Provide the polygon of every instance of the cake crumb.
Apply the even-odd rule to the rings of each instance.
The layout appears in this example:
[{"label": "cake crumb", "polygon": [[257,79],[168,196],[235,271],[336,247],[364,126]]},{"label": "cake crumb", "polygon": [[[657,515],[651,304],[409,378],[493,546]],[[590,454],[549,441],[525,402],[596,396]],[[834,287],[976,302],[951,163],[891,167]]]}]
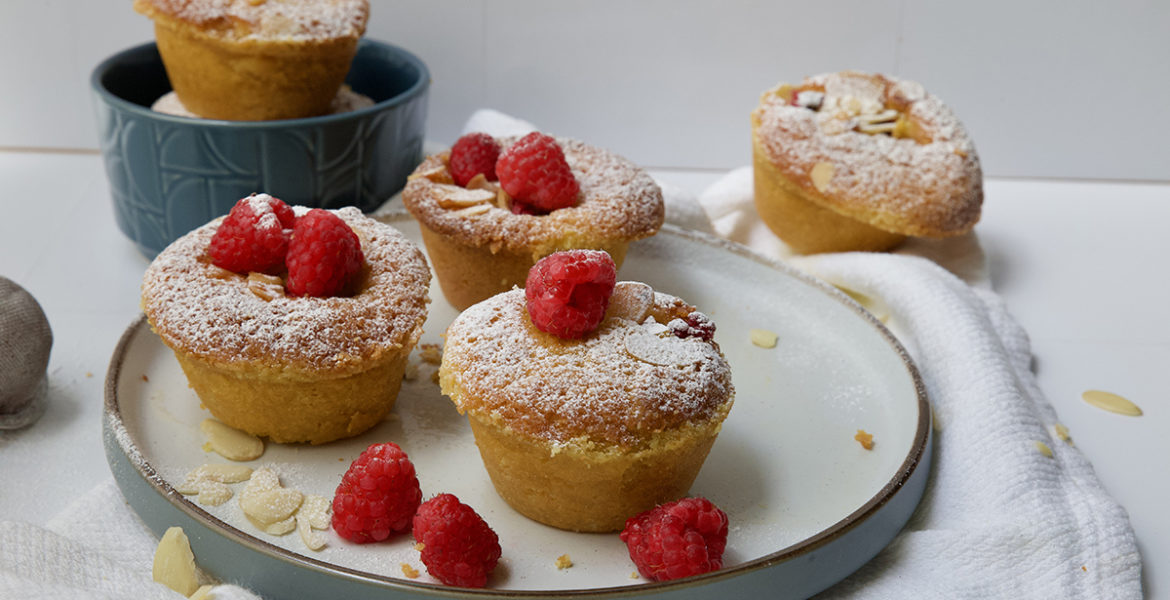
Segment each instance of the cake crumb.
[{"label": "cake crumb", "polygon": [[416,579],[419,575],[419,571],[407,563],[403,562],[400,566],[404,576],[410,579]]},{"label": "cake crumb", "polygon": [[631,571],[629,578],[632,579],[639,579],[640,577],[639,573],[637,571],[633,571],[632,573]]},{"label": "cake crumb", "polygon": [[1084,564],[1083,566],[1082,564],[1081,569],[1083,572],[1087,572],[1087,568]]},{"label": "cake crumb", "polygon": [[859,442],[862,447],[866,450],[872,450],[874,446],[873,435],[862,429],[858,429],[854,439]]},{"label": "cake crumb", "polygon": [[86,379],[87,378],[91,378],[93,377],[93,373],[89,371],[88,370],[85,374]]},{"label": "cake crumb", "polygon": [[409,381],[413,381],[417,379],[419,374],[419,364],[413,361],[408,361],[404,370],[404,380]]},{"label": "cake crumb", "polygon": [[555,564],[558,570],[562,570],[570,568],[574,565],[568,554],[563,554],[557,558]]},{"label": "cake crumb", "polygon": [[421,542],[417,542],[413,545],[415,550],[420,552],[424,550],[425,546],[426,545]]},{"label": "cake crumb", "polygon": [[437,344],[419,344],[419,350],[420,358],[425,362],[430,364],[437,365],[441,364],[442,354],[441,347]]},{"label": "cake crumb", "polygon": [[1074,444],[1071,438],[1070,433],[1068,428],[1062,424],[1056,423],[1053,427],[1057,438],[1063,441],[1072,447]]},{"label": "cake crumb", "polygon": [[439,385],[440,384],[440,380],[439,371],[435,370],[431,375],[430,379],[435,385]]},{"label": "cake crumb", "polygon": [[141,377],[143,382],[149,382],[149,379],[147,375],[145,374],[144,373]]},{"label": "cake crumb", "polygon": [[1053,458],[1053,452],[1048,445],[1041,441],[1035,441],[1034,444],[1036,448],[1040,453],[1049,458]]}]

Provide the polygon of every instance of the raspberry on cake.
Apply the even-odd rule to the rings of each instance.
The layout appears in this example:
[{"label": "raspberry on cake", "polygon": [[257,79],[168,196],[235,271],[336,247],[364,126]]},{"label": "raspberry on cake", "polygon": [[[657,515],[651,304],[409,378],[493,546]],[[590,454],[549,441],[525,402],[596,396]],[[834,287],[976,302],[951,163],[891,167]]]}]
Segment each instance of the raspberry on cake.
[{"label": "raspberry on cake", "polygon": [[458,161],[454,151],[428,157],[412,174],[403,193],[404,205],[420,224],[421,233],[445,299],[459,311],[493,295],[525,284],[529,270],[538,259],[559,250],[580,249],[605,250],[619,268],[630,242],[654,235],[664,222],[662,192],[647,173],[619,155],[573,140],[535,133],[523,138],[496,138],[502,150],[494,168],[500,182],[479,190],[454,184]]},{"label": "raspberry on cake", "polygon": [[481,588],[486,585],[488,575],[494,570],[501,555],[501,549],[497,535],[472,508],[462,503],[453,494],[441,494],[421,504],[413,519],[412,534],[421,548],[421,559],[430,574],[446,585]]},{"label": "raspberry on cake", "polygon": [[616,268],[611,257],[603,251],[587,250],[574,250],[555,253],[539,260],[530,271],[525,288],[526,304],[532,323],[540,330],[566,339],[582,337],[596,328],[603,318],[616,282]]},{"label": "raspberry on cake", "polygon": [[[577,337],[566,338],[540,331],[542,299],[530,316],[527,290],[510,290],[468,308],[449,326],[439,372],[441,390],[467,416],[485,467],[498,494],[520,513],[542,523],[567,530],[599,532],[620,530],[629,516],[686,495],[731,409],[734,391],[728,363],[707,330],[711,321],[679,298],[655,291],[639,281],[608,284],[609,266],[588,253],[580,263],[556,253],[545,260],[562,272],[562,280],[590,285],[589,313],[601,306],[602,321]],[[699,333],[680,336],[669,325],[678,321]],[[593,303],[609,295],[605,306]]]},{"label": "raspberry on cake", "polygon": [[216,266],[238,273],[258,272],[271,274],[283,270],[291,232],[295,222],[294,211],[282,201],[267,194],[261,193],[242,198],[232,208],[209,243],[208,254]]},{"label": "raspberry on cake", "polygon": [[302,295],[322,297],[343,295],[361,269],[364,262],[360,241],[349,226],[334,214],[322,209],[312,209],[296,220],[289,245],[286,262],[288,267],[288,291],[294,295]]},{"label": "raspberry on cake", "polygon": [[394,533],[404,532],[408,529],[421,502],[422,495],[413,464],[397,444],[388,442],[369,446],[350,466],[336,489],[332,504],[333,510],[332,527],[341,537],[359,544],[384,540]]},{"label": "raspberry on cake", "polygon": [[[209,254],[209,244],[226,219],[218,219],[178,239],[159,254],[144,274],[141,304],[155,332],[172,349],[198,399],[218,419],[231,427],[277,442],[323,443],[358,434],[380,422],[395,402],[409,353],[420,338],[427,311],[430,271],[420,250],[394,228],[369,218],[353,207],[331,212],[349,231],[341,237],[356,236],[365,262],[344,296],[316,297],[279,294],[280,278],[262,281],[215,266]],[[311,224],[314,220],[305,207],[292,208],[299,220]]]},{"label": "raspberry on cake", "polygon": [[463,136],[452,146],[449,163],[450,171],[455,183],[460,186],[466,187],[475,176],[482,174],[487,181],[497,181],[496,163],[501,151],[499,143],[492,137],[484,133],[470,133]]},{"label": "raspberry on cake", "polygon": [[661,505],[630,518],[619,537],[627,544],[630,556],[641,575],[653,581],[673,580],[721,569],[723,565],[722,557],[725,550],[729,523],[727,515],[707,499],[697,497],[681,499]]}]

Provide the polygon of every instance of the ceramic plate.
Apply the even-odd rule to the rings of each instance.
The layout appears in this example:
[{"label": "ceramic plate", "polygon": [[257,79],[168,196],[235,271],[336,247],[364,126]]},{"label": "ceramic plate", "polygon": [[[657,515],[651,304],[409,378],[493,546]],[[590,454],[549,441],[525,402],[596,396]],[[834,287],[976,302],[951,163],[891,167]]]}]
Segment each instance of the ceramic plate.
[{"label": "ceramic plate", "polygon": [[[433,366],[412,354],[418,376],[405,382],[391,417],[359,438],[320,446],[269,444],[264,455],[248,465],[274,467],[285,486],[329,498],[351,460],[372,442],[393,441],[404,447],[416,466],[425,497],[449,491],[477,510],[498,533],[504,557],[485,590],[457,590],[478,597],[662,596],[681,598],[731,593],[748,597],[804,598],[847,576],[887,545],[910,517],[924,490],[930,459],[929,407],[917,372],[904,350],[881,324],[838,290],[726,242],[667,226],[658,236],[632,244],[618,279],[643,281],[695,304],[718,323],[716,338],[730,362],[737,391],[735,405],[690,494],[708,497],[728,513],[731,523],[724,570],[676,582],[654,583],[639,578],[617,534],[577,534],[546,527],[516,514],[494,492],[466,423],[432,381]],[[235,498],[219,506],[203,506],[173,490],[189,471],[204,464],[227,462],[203,450],[199,423],[207,417],[172,355],[142,318],[130,326],[113,355],[106,386],[105,442],[111,467],[129,503],[157,534],[175,524],[187,530],[199,565],[223,580],[240,583],[270,598],[443,597],[455,592],[428,577],[408,534],[379,544],[354,545],[327,531],[328,546],[317,552],[308,550],[296,533],[278,537],[263,533],[246,521]],[[423,343],[435,344],[455,314],[435,285]],[[766,329],[778,334],[778,345],[767,350],[749,342],[751,329]],[[418,243],[418,225],[407,216],[391,215],[385,218]],[[861,428],[875,436],[872,450],[863,449],[853,436]],[[574,566],[558,570],[556,558],[568,554]],[[422,573],[415,579],[405,577],[403,564]]]}]

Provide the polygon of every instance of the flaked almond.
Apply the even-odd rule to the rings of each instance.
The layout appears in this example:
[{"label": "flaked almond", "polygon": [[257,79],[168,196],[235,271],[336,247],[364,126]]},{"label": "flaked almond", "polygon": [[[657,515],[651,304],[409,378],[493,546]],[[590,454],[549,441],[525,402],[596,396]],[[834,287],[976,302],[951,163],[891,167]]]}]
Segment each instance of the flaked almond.
[{"label": "flaked almond", "polygon": [[495,196],[500,188],[498,183],[487,180],[486,174],[478,173],[472,177],[464,187],[468,189],[482,190],[491,191]]},{"label": "flaked almond", "polygon": [[230,280],[234,278],[242,277],[241,275],[213,264],[208,265],[207,275],[212,278],[223,280]]},{"label": "flaked almond", "polygon": [[856,117],[857,122],[861,124],[894,123],[899,117],[900,113],[894,109],[886,109],[880,112],[871,114],[861,114]]},{"label": "flaked almond", "polygon": [[891,134],[895,131],[896,125],[894,122],[887,122],[883,123],[860,123],[856,126],[857,131],[871,135],[882,134]]},{"label": "flaked almond", "polygon": [[260,527],[266,534],[277,536],[283,536],[297,529],[297,520],[294,515],[285,519]]},{"label": "flaked almond", "polygon": [[201,423],[200,428],[207,441],[203,449],[213,451],[227,459],[237,461],[247,461],[257,459],[263,454],[265,446],[263,441],[256,437],[228,426],[214,419],[206,419]]},{"label": "flaked almond", "polygon": [[646,324],[627,333],[623,341],[625,351],[629,355],[650,364],[662,366],[682,366],[691,365],[703,359],[702,342],[697,338],[684,339],[671,334],[669,329],[659,323],[655,322]]},{"label": "flaked almond", "polygon": [[772,331],[761,329],[751,329],[749,332],[749,337],[752,344],[759,347],[767,349],[773,348],[777,345],[778,335]]},{"label": "flaked almond", "polygon": [[1101,409],[1127,416],[1140,416],[1144,413],[1138,406],[1129,400],[1119,395],[1112,393],[1099,390],[1087,390],[1082,395],[1082,399],[1086,402]]},{"label": "flaked almond", "polygon": [[453,184],[453,179],[448,170],[443,166],[439,166],[420,172],[415,172],[408,176],[408,181],[416,179],[420,179],[424,178],[438,184]]},{"label": "flaked almond", "polygon": [[833,164],[828,162],[818,162],[812,168],[809,173],[810,180],[817,191],[823,193],[826,189],[835,172],[835,168]]},{"label": "flaked almond", "polygon": [[296,528],[300,538],[307,548],[314,551],[319,551],[326,545],[327,541],[323,535],[314,531],[308,518],[300,514],[295,516],[296,524]]},{"label": "flaked almond", "polygon": [[247,287],[250,292],[264,301],[270,301],[277,298],[283,298],[285,294],[284,282],[280,277],[257,272],[250,272],[247,278]]},{"label": "flaked almond", "polygon": [[239,504],[246,517],[258,528],[274,535],[282,535],[292,531],[297,524],[292,518],[303,503],[304,497],[302,493],[296,490],[282,487],[276,474],[271,469],[263,468],[255,470],[239,497]]},{"label": "flaked almond", "polygon": [[191,550],[188,538],[180,527],[169,527],[160,540],[153,557],[152,576],[154,581],[162,584],[186,597],[195,593],[199,588],[196,577],[196,568],[193,554]]},{"label": "flaked almond", "polygon": [[654,290],[650,285],[640,282],[624,281],[616,283],[607,308],[604,318],[623,318],[641,324],[649,316],[654,305]]},{"label": "flaked almond", "polygon": [[491,206],[487,204],[479,204],[453,211],[451,214],[460,217],[469,218],[481,215],[487,212],[491,209]]},{"label": "flaked almond", "polygon": [[494,200],[496,196],[495,192],[484,189],[469,189],[454,185],[439,184],[433,187],[432,194],[441,207],[451,209],[470,207]]},{"label": "flaked almond", "polygon": [[512,197],[506,192],[502,186],[497,189],[496,206],[510,212],[512,204]]}]

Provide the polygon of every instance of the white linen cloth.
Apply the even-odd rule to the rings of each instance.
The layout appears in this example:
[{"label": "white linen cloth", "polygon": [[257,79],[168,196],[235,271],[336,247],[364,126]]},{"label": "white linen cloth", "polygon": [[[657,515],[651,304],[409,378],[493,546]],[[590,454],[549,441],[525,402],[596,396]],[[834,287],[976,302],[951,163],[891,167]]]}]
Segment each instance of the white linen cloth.
[{"label": "white linen cloth", "polygon": [[[668,222],[714,232],[862,295],[870,309],[888,316],[890,327],[912,354],[923,376],[936,416],[933,471],[921,505],[902,532],[874,560],[818,597],[884,599],[929,598],[1046,598],[1080,599],[1141,598],[1141,563],[1126,512],[1105,492],[1084,455],[1053,433],[1058,417],[1035,383],[1028,338],[989,285],[982,254],[974,235],[942,242],[912,241],[893,254],[844,253],[795,258],[753,215],[750,167],[732,171],[698,197],[664,184]],[[0,598],[177,599],[181,596],[151,581],[151,561],[157,540],[128,508],[111,479],[88,493],[44,527],[18,522],[0,522]],[[465,129],[515,135],[532,129],[531,125],[492,111],[478,111]],[[258,600],[256,596],[236,586],[220,585],[213,590],[217,600]],[[1053,456],[1042,453],[1037,441],[1047,445]]]}]

